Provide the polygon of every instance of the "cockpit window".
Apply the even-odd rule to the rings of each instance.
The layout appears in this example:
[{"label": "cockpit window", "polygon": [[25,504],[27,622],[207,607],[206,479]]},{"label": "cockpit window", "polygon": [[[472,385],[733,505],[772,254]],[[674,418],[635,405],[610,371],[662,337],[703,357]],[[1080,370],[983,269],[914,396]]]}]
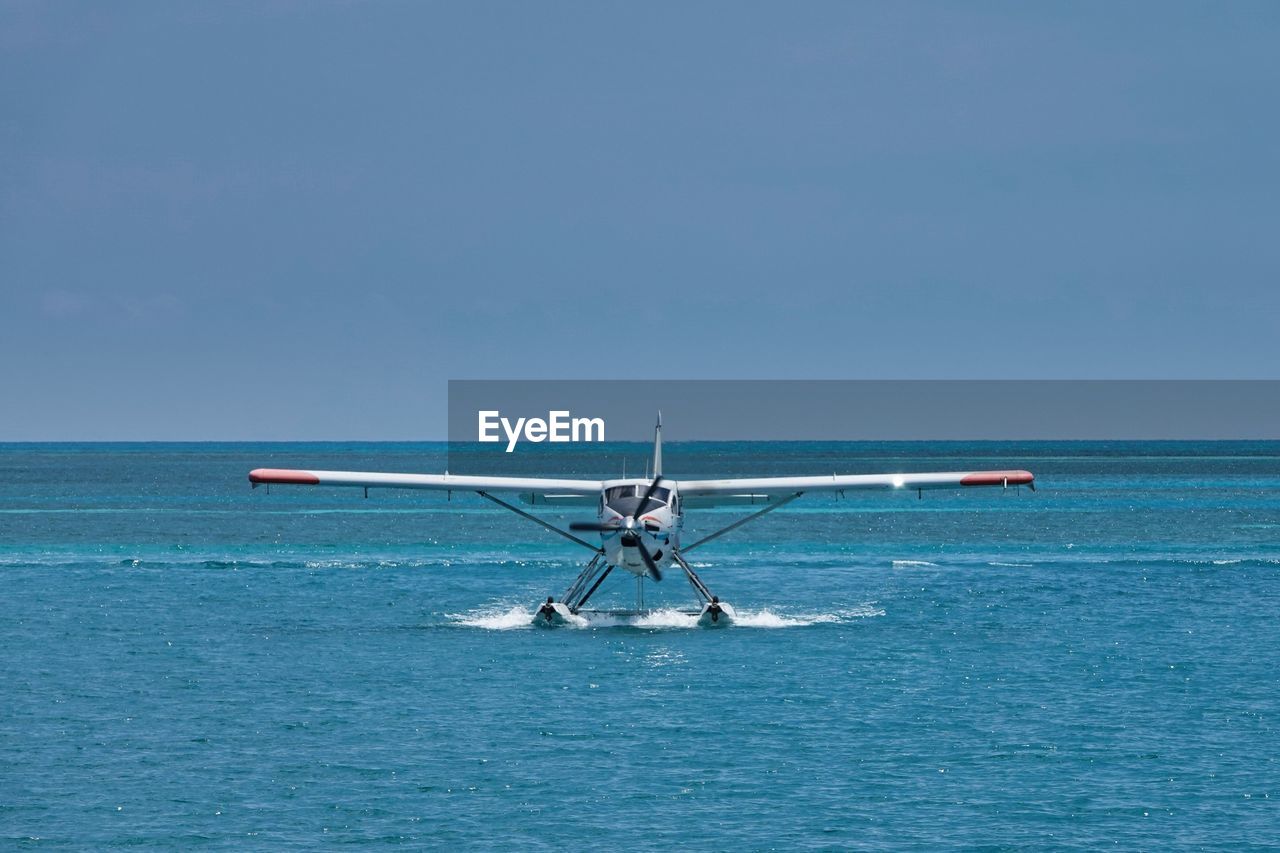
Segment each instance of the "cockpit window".
[{"label": "cockpit window", "polygon": [[[648,484],[613,486],[606,490],[606,502],[610,503],[623,498],[642,498],[648,490]],[[651,500],[664,504],[668,503],[670,496],[670,489],[660,486],[655,488],[651,496]]]}]

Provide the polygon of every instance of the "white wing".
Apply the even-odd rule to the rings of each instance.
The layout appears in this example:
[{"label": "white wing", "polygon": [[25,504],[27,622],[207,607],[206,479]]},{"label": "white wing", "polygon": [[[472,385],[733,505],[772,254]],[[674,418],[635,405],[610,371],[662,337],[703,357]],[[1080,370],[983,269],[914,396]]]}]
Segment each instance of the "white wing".
[{"label": "white wing", "polygon": [[[1024,470],[785,477],[702,480],[681,480],[677,482],[679,492],[689,507],[741,504],[768,503],[771,499],[800,492],[818,491],[835,492],[860,489],[905,490],[1026,485],[1034,489],[1034,475]],[[442,474],[419,474],[259,468],[249,472],[252,485],[275,484],[398,488],[452,491],[516,492],[527,503],[569,504],[594,503],[606,483],[599,480],[474,476]]]},{"label": "white wing", "polygon": [[585,498],[592,503],[599,497],[603,481],[540,478],[496,477],[438,474],[418,474],[259,468],[248,473],[252,485],[275,484],[398,488],[446,491],[518,492],[526,502],[551,503],[576,503]]},{"label": "white wing", "polygon": [[849,490],[910,490],[955,488],[979,486],[1003,486],[1027,485],[1034,489],[1034,475],[1026,470],[984,471],[814,476],[699,480],[682,480],[678,482],[679,493],[690,507],[731,504],[767,503],[773,498],[803,492],[817,491],[838,492]]}]

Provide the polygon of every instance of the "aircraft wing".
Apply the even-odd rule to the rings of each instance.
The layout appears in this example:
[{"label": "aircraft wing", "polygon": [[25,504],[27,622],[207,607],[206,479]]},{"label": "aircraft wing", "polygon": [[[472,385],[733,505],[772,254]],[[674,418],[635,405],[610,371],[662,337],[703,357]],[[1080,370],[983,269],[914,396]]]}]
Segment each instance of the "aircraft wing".
[{"label": "aircraft wing", "polygon": [[741,504],[768,503],[772,500],[797,493],[814,491],[839,492],[850,490],[911,490],[957,488],[980,486],[1002,486],[1028,485],[1034,490],[1034,474],[1024,470],[983,471],[845,475],[699,480],[679,480],[678,486],[681,497],[690,507]]},{"label": "aircraft wing", "polygon": [[259,468],[248,473],[252,486],[275,484],[419,489],[443,491],[517,492],[528,503],[595,503],[602,488],[602,481],[540,478],[475,476],[443,474],[417,474]]}]

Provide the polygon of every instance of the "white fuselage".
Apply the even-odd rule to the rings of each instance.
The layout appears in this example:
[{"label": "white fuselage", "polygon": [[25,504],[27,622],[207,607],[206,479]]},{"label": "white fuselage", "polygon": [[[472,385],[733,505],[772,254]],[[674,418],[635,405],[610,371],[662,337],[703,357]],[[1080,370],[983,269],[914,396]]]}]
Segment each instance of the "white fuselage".
[{"label": "white fuselage", "polygon": [[683,519],[677,490],[663,481],[636,517],[636,510],[652,482],[644,479],[607,481],[601,494],[598,516],[600,523],[611,528],[600,533],[602,548],[609,563],[639,576],[649,574],[637,543],[642,543],[658,566],[663,568],[671,562],[673,550],[678,548]]}]

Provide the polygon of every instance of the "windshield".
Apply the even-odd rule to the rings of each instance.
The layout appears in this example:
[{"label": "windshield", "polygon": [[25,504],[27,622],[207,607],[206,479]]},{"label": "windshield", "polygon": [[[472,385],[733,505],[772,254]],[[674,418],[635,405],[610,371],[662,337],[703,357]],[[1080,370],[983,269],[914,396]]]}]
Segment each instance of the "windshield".
[{"label": "windshield", "polygon": [[[647,484],[628,485],[612,487],[606,490],[606,503],[612,504],[616,500],[624,498],[638,498],[643,497],[649,488]],[[669,501],[670,489],[660,486],[655,488],[650,499],[665,505]]]},{"label": "windshield", "polygon": [[623,516],[634,516],[653,511],[664,506],[669,502],[671,490],[664,487],[655,488],[650,498],[642,507],[638,508],[642,499],[649,488],[648,484],[638,484],[612,487],[606,490],[606,505],[615,512]]}]

